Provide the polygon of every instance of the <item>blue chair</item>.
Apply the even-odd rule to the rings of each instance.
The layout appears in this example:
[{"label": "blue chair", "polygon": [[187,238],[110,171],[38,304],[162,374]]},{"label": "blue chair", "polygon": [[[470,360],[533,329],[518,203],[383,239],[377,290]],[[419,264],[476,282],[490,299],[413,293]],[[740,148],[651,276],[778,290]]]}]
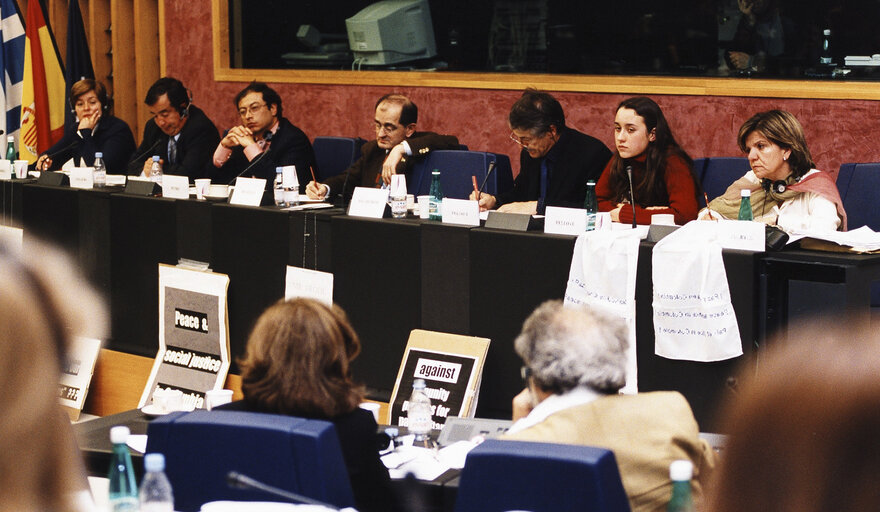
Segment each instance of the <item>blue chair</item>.
[{"label": "blue chair", "polygon": [[467,199],[473,189],[471,176],[476,176],[479,187],[485,178],[490,163],[494,161],[495,167],[485,186],[484,191],[493,195],[512,189],[513,181],[509,157],[506,155],[474,151],[437,150],[429,153],[425,159],[416,164],[407,184],[410,193],[418,196],[428,194],[431,182],[431,173],[435,168],[441,172],[441,184],[445,197],[460,199]]},{"label": "blue chair", "polygon": [[747,158],[743,157],[713,157],[707,159],[702,177],[702,186],[710,201],[723,194],[732,183],[744,175],[751,169]]},{"label": "blue chair", "polygon": [[534,512],[598,511],[609,512],[627,512],[631,509],[622,485],[615,457],[611,451],[595,447],[490,439],[477,446],[468,454],[459,484],[455,512],[499,512],[511,510],[528,510]]},{"label": "blue chair", "polygon": [[[845,163],[841,165],[836,182],[847,215],[848,229],[852,230],[866,225],[874,231],[880,231],[880,202],[877,198],[877,192],[880,188],[880,163]],[[875,281],[871,287],[871,301],[872,309],[879,313],[876,308],[880,307],[880,282]]]},{"label": "blue chair", "polygon": [[361,146],[366,142],[362,139],[356,138],[323,136],[315,138],[312,144],[315,155],[317,167],[316,177],[320,181],[342,173],[352,165],[361,155]]},{"label": "blue chair", "polygon": [[187,413],[173,413],[152,421],[148,427],[147,453],[158,452],[166,456],[166,472],[174,490],[176,511],[198,511],[203,503],[216,500],[272,501],[272,497],[260,492],[228,488],[226,481],[228,471],[236,471],[267,484],[341,507],[354,506],[353,494],[335,428],[330,422],[287,416],[237,411],[197,411]]}]

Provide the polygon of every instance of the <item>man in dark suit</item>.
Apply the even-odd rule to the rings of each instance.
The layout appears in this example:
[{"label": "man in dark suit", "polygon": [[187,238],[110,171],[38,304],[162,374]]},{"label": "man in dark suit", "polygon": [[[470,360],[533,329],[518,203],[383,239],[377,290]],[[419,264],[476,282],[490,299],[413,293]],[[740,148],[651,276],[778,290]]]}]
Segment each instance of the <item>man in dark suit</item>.
[{"label": "man in dark suit", "polygon": [[[484,193],[479,195],[480,208],[484,210],[500,207],[499,211],[512,213],[543,214],[546,206],[583,207],[586,193],[586,181],[591,180],[597,181],[612,154],[604,144],[595,138],[570,128],[566,127],[563,109],[557,100],[549,94],[528,88],[510,110],[509,117],[511,139],[522,147],[520,158],[520,171],[516,178],[512,189],[496,196]],[[470,199],[477,199],[477,194],[473,193]]]},{"label": "man in dark suit", "polygon": [[193,105],[187,90],[179,80],[169,77],[164,77],[156,81],[147,92],[145,100],[153,117],[145,124],[142,141],[128,165],[128,172],[135,173],[143,171],[144,175],[149,176],[153,156],[158,154],[163,165],[163,172],[167,174],[186,175],[192,180],[206,176],[213,151],[220,139],[217,129],[203,111]]},{"label": "man in dark suit", "polygon": [[312,146],[305,133],[282,116],[282,101],[277,92],[264,83],[254,81],[237,95],[234,102],[238,109],[242,124],[229,129],[216,148],[213,158],[213,169],[208,173],[214,183],[229,183],[239,176],[265,178],[268,185],[274,182],[276,167],[294,165],[300,185],[307,183],[311,180],[311,168],[316,163]]},{"label": "man in dark suit", "polygon": [[413,164],[416,158],[424,158],[431,150],[444,149],[459,149],[457,137],[429,132],[416,132],[418,107],[407,97],[399,94],[387,94],[376,103],[374,121],[377,138],[365,144],[362,148],[362,156],[346,172],[328,179],[322,184],[311,181],[306,188],[306,192],[311,199],[322,199],[330,195],[350,196],[355,187],[378,187],[390,183],[392,174],[405,173],[409,182]]}]

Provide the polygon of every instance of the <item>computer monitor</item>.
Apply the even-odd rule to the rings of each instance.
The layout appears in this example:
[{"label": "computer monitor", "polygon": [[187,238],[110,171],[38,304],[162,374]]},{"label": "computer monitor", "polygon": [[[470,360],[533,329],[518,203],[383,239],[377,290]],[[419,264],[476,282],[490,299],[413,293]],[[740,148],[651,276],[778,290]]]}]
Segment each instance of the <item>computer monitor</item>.
[{"label": "computer monitor", "polygon": [[356,65],[386,65],[433,57],[437,54],[428,0],[383,0],[368,6],[346,21],[349,45],[354,54]]}]

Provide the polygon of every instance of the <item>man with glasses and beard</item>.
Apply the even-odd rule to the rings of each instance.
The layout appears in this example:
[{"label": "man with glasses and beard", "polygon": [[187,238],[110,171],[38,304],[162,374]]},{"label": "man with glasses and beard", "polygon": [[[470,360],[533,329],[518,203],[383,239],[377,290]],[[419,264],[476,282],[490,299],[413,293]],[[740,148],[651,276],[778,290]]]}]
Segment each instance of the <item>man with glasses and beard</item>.
[{"label": "man with glasses and beard", "polygon": [[362,147],[362,156],[345,172],[327,179],[323,183],[309,182],[306,188],[307,195],[313,199],[322,199],[331,195],[343,194],[343,197],[349,197],[355,187],[380,187],[390,183],[392,174],[401,173],[409,176],[415,159],[425,157],[431,150],[446,149],[459,149],[457,137],[429,132],[416,132],[418,107],[407,97],[399,94],[388,94],[379,99],[375,108],[374,125],[377,136],[376,140],[368,142]]},{"label": "man with glasses and beard", "polygon": [[516,178],[512,189],[497,195],[472,193],[470,200],[479,199],[481,210],[487,210],[499,207],[500,212],[532,214],[544,214],[545,206],[583,207],[588,179],[596,182],[613,153],[597,139],[566,126],[563,110],[558,101],[550,94],[528,88],[512,107],[509,116],[510,138],[522,148],[520,156],[520,171]]},{"label": "man with glasses and beard", "polygon": [[307,183],[311,178],[311,169],[315,164],[315,157],[311,143],[305,133],[282,116],[282,101],[277,92],[264,83],[254,81],[237,94],[234,101],[241,119],[241,124],[230,128],[217,146],[213,156],[213,167],[209,173],[214,183],[229,183],[239,176],[262,178],[267,180],[267,187],[274,183],[276,167],[295,165],[299,183]]}]

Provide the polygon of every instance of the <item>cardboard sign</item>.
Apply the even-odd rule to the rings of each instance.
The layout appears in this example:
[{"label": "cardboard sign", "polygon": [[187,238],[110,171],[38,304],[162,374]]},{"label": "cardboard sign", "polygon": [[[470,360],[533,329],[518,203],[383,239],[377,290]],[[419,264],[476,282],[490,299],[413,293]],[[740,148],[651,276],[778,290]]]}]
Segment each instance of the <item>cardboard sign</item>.
[{"label": "cardboard sign", "polygon": [[586,231],[587,225],[587,214],[586,210],[578,208],[570,208],[547,206],[545,210],[545,221],[544,232],[550,234],[580,235]]},{"label": "cardboard sign", "polygon": [[187,176],[169,175],[165,174],[162,179],[162,195],[167,198],[182,199],[189,199],[189,179]]},{"label": "cardboard sign", "polygon": [[8,160],[0,160],[0,179],[7,180],[12,179],[12,163]]},{"label": "cardboard sign", "polygon": [[454,224],[472,226],[480,226],[480,214],[478,201],[461,199],[444,198],[442,201],[442,223],[447,224]]},{"label": "cardboard sign", "polygon": [[139,403],[139,408],[151,404],[153,393],[157,388],[182,390],[184,397],[184,407],[189,408],[203,408],[206,390],[223,388],[230,362],[227,305],[227,294],[229,279],[227,275],[186,269],[159,264],[159,347],[150,376]]},{"label": "cardboard sign", "polygon": [[75,167],[70,170],[70,188],[88,189],[93,189],[94,168],[90,167]]},{"label": "cardboard sign", "polygon": [[388,425],[408,426],[407,412],[414,379],[423,379],[426,383],[426,393],[432,401],[434,429],[441,429],[449,416],[474,417],[482,373],[490,339],[420,330],[416,329],[411,332],[394,387],[389,410],[390,418],[383,418]]},{"label": "cardboard sign", "polygon": [[101,346],[101,339],[75,337],[72,342],[67,352],[67,360],[63,362],[61,372],[59,398],[61,404],[68,413],[71,421],[77,421],[82,411]]},{"label": "cardboard sign", "polygon": [[238,177],[229,202],[230,204],[250,206],[260,206],[263,196],[265,188],[266,180],[261,178],[250,178]]},{"label": "cardboard sign", "polygon": [[298,297],[311,298],[322,302],[330,306],[332,305],[333,285],[333,274],[319,271],[300,268],[292,266],[287,266],[286,278],[285,299]]},{"label": "cardboard sign", "polygon": [[389,194],[389,189],[380,189],[364,187],[356,187],[353,194],[349,207],[348,214],[350,216],[381,219],[384,215],[387,205]]}]

